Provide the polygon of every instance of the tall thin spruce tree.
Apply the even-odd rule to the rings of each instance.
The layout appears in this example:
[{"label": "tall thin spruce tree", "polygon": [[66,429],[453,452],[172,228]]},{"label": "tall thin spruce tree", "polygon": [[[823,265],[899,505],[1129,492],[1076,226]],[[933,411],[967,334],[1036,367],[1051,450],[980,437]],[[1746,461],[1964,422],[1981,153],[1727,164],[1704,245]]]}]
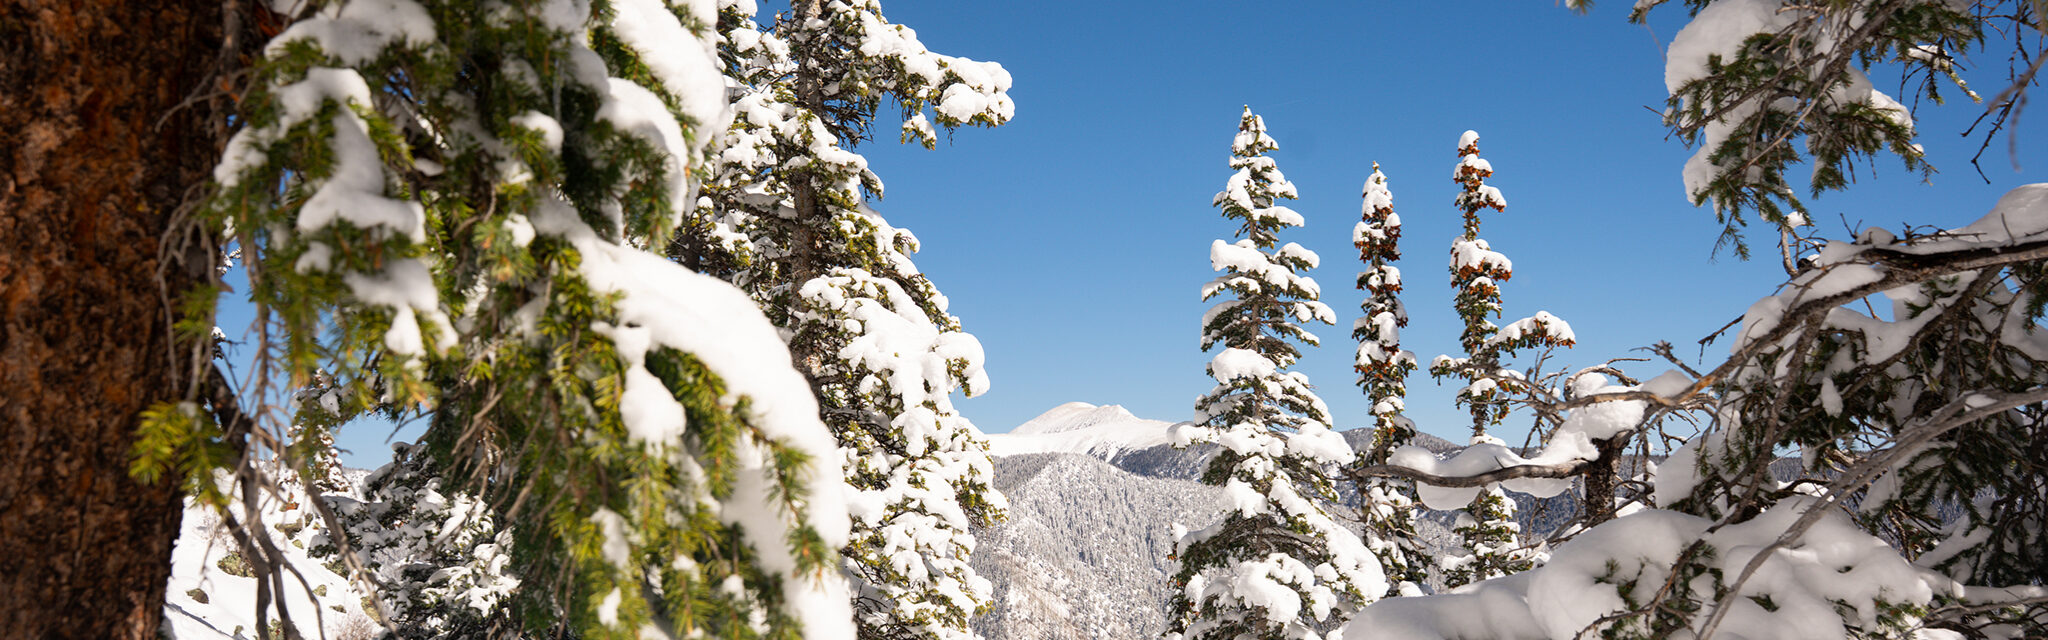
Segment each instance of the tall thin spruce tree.
[{"label": "tall thin spruce tree", "polygon": [[1213,201],[1226,218],[1240,222],[1239,241],[1211,243],[1211,267],[1223,273],[1201,289],[1204,301],[1226,293],[1232,296],[1214,305],[1203,319],[1202,349],[1223,346],[1207,367],[1217,386],[1196,401],[1196,421],[1174,426],[1171,438],[1176,447],[1215,442],[1223,447],[1203,476],[1204,483],[1222,486],[1235,507],[1218,524],[1192,533],[1177,526],[1176,556],[1181,568],[1174,578],[1168,637],[1173,639],[1300,638],[1333,628],[1357,607],[1388,591],[1379,563],[1358,536],[1336,523],[1324,506],[1336,500],[1329,471],[1354,459],[1347,441],[1329,428],[1328,410],[1301,372],[1287,371],[1301,356],[1293,342],[1316,346],[1319,341],[1295,322],[1334,323],[1334,311],[1319,301],[1320,285],[1297,272],[1317,265],[1318,255],[1294,243],[1279,244],[1278,230],[1304,224],[1302,215],[1276,201],[1297,198],[1297,191],[1265,154],[1277,148],[1260,117],[1244,110],[1229,165],[1236,171]]},{"label": "tall thin spruce tree", "polygon": [[[397,514],[405,531],[464,531],[463,535],[413,537],[425,559],[475,541],[472,523],[493,526],[516,584],[501,601],[477,603],[473,625],[434,628],[448,620],[386,601],[390,623],[436,637],[574,636],[590,638],[687,637],[752,638],[851,637],[847,580],[835,569],[848,529],[839,456],[779,336],[742,292],[638,248],[664,246],[692,200],[704,142],[730,119],[705,16],[655,0],[533,0],[477,5],[444,0],[352,0],[306,4],[266,46],[240,97],[242,125],[215,171],[215,193],[195,215],[201,240],[229,239],[243,251],[260,334],[255,397],[274,379],[320,389],[320,413],[299,424],[302,441],[322,444],[273,451],[302,478],[322,477],[325,427],[367,411],[432,411],[425,436],[393,469],[439,483],[406,495],[440,506],[413,512],[399,498],[362,506],[369,516]],[[258,635],[271,635],[266,604],[293,587],[254,500],[266,484],[251,445],[286,438],[265,412],[241,413],[232,398],[212,397],[205,412],[194,402],[160,404],[143,416],[133,473],[146,481],[174,479],[237,524],[237,544],[259,574]],[[344,535],[377,517],[352,517],[345,505],[314,501],[325,512],[334,554],[373,590],[363,564],[403,541]],[[207,369],[216,286],[187,299],[178,329],[193,337],[190,362]],[[278,609],[286,636],[312,634],[312,612]],[[235,479],[225,491],[213,481],[223,468]],[[467,507],[452,510],[434,486]]]},{"label": "tall thin spruce tree", "polygon": [[971,529],[1001,520],[1006,503],[992,486],[993,471],[981,433],[952,405],[951,392],[983,393],[988,387],[979,343],[946,310],[946,300],[910,259],[919,243],[909,231],[892,227],[866,200],[883,194],[882,182],[851,147],[867,137],[874,117],[885,104],[906,114],[900,139],[935,147],[936,127],[997,126],[1011,118],[1010,77],[998,64],[936,54],[926,49],[909,28],[887,22],[877,2],[800,1],[764,31],[747,3],[726,3],[720,18],[725,74],[737,86],[734,124],[718,142],[712,182],[698,217],[684,226],[694,239],[673,247],[682,261],[728,277],[752,295],[787,337],[797,367],[808,378],[855,488],[853,534],[842,552],[862,638],[970,638],[969,618],[988,608],[992,586],[967,564],[976,544]]},{"label": "tall thin spruce tree", "polygon": [[[1502,308],[1499,283],[1512,277],[1512,263],[1479,236],[1482,210],[1505,211],[1506,201],[1499,189],[1483,182],[1494,173],[1489,162],[1479,156],[1478,133],[1469,130],[1461,135],[1453,178],[1462,188],[1453,201],[1463,216],[1463,231],[1451,249],[1450,274],[1456,293],[1453,305],[1464,323],[1459,340],[1467,355],[1461,359],[1441,354],[1432,363],[1431,374],[1439,378],[1454,377],[1465,381],[1455,400],[1471,412],[1473,431],[1471,444],[1502,443],[1487,430],[1501,422],[1510,410],[1506,400],[1511,391],[1527,383],[1503,367],[1503,358],[1520,348],[1570,345],[1569,329],[1546,313],[1514,324],[1505,332],[1488,318],[1499,316]],[[1519,525],[1513,521],[1513,505],[1497,485],[1484,488],[1459,517],[1454,528],[1462,551],[1440,560],[1447,586],[1452,587],[1526,570],[1534,566],[1533,554],[1518,541]]]},{"label": "tall thin spruce tree", "polygon": [[[1354,463],[1364,465],[1384,465],[1395,448],[1408,444],[1416,434],[1415,424],[1404,415],[1407,376],[1418,367],[1413,353],[1400,347],[1400,329],[1408,324],[1408,316],[1399,295],[1402,290],[1401,272],[1392,262],[1400,258],[1401,217],[1393,210],[1393,196],[1377,162],[1362,192],[1361,221],[1354,227],[1353,240],[1366,269],[1358,274],[1356,287],[1370,293],[1361,304],[1361,316],[1354,324],[1353,336],[1358,342],[1355,363],[1359,385],[1368,397],[1376,424],[1371,449]],[[1358,515],[1366,542],[1380,562],[1390,584],[1388,596],[1419,593],[1419,586],[1427,579],[1426,552],[1417,536],[1413,517],[1416,501],[1412,480],[1374,479],[1358,487],[1361,504]]]}]

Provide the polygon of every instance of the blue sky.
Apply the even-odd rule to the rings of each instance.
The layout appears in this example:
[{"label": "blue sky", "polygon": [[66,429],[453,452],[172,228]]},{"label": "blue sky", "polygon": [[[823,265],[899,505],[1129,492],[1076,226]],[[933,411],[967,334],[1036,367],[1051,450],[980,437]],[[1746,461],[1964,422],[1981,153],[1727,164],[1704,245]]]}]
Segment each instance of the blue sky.
[{"label": "blue sky", "polygon": [[[1209,204],[1226,179],[1230,140],[1243,105],[1262,115],[1281,148],[1271,155],[1302,193],[1295,207],[1309,222],[1282,237],[1320,252],[1324,265],[1314,273],[1341,322],[1311,329],[1325,341],[1301,363],[1343,429],[1369,424],[1368,405],[1353,383],[1350,325],[1363,295],[1352,287],[1359,263],[1349,238],[1372,162],[1383,165],[1404,223],[1402,266],[1411,321],[1403,342],[1423,361],[1458,348],[1446,263],[1458,226],[1450,177],[1458,134],[1476,129],[1510,207],[1486,219],[1483,236],[1514,261],[1516,276],[1503,286],[1507,321],[1545,309],[1571,322],[1581,344],[1554,359],[1551,368],[1589,366],[1663,339],[1697,357],[1697,340],[1733,319],[1785,278],[1775,259],[1775,235],[1753,237],[1761,256],[1750,263],[1714,253],[1714,216],[1685,201],[1679,170],[1692,151],[1666,135],[1657,115],[1665,97],[1661,50],[1686,19],[1683,6],[1665,7],[1649,27],[1627,24],[1627,3],[1608,3],[1583,16],[1546,1],[1272,3],[1220,0],[1116,5],[1054,0],[1039,2],[896,2],[883,5],[892,21],[912,27],[933,51],[1002,63],[1013,75],[1017,118],[999,129],[962,130],[935,152],[883,140],[861,147],[888,188],[877,208],[924,241],[918,261],[986,349],[993,390],[958,404],[985,432],[1002,432],[1064,401],[1120,404],[1142,417],[1187,420],[1195,397],[1211,386],[1197,342],[1209,243],[1235,231]],[[2047,180],[2035,125],[2020,130],[2024,174],[2011,171],[2002,136],[1986,156],[1987,186],[1968,164],[1977,142],[1958,135],[1982,107],[1955,101],[1921,109],[1922,142],[1941,171],[1928,185],[1887,157],[1850,190],[1808,202],[1823,230],[1842,238],[1843,223],[1960,225],[1976,219],[2014,185]],[[1409,411],[1424,430],[1462,442],[1470,421],[1450,405],[1451,390],[1420,372],[1410,379]],[[1977,87],[2002,88],[2003,50],[1980,56]],[[1670,367],[1639,362],[1623,368],[1646,379]],[[1878,88],[1897,97],[1897,77],[1874,72]],[[1528,424],[1516,421],[1498,435],[1519,441]],[[1725,342],[1705,349],[1709,365],[1726,353]]]},{"label": "blue sky", "polygon": [[[1359,263],[1349,240],[1363,183],[1376,160],[1388,176],[1404,226],[1403,268],[1411,320],[1403,341],[1423,361],[1458,348],[1445,263],[1458,226],[1450,174],[1460,133],[1476,129],[1510,207],[1486,219],[1483,236],[1514,261],[1516,276],[1503,287],[1508,321],[1546,309],[1570,322],[1581,343],[1552,361],[1552,370],[1647,354],[1630,350],[1667,339],[1690,357],[1701,353],[1694,342],[1728,322],[1783,280],[1770,235],[1752,238],[1762,255],[1751,263],[1712,253],[1717,226],[1710,211],[1686,203],[1678,172],[1691,151],[1666,135],[1655,112],[1665,100],[1661,50],[1685,20],[1683,6],[1665,7],[1649,28],[1626,23],[1627,3],[1610,2],[1583,16],[1546,1],[1272,3],[1232,0],[1138,3],[897,0],[883,5],[891,21],[911,26],[934,52],[1000,62],[1013,74],[1017,118],[998,129],[961,129],[934,151],[895,143],[894,122],[877,123],[878,140],[859,146],[888,189],[876,208],[923,240],[917,260],[986,349],[993,390],[957,404],[984,432],[1003,432],[1062,402],[1120,404],[1142,417],[1182,421],[1210,385],[1197,344],[1209,243],[1235,231],[1209,203],[1231,173],[1226,164],[1239,112],[1246,104],[1263,117],[1281,149],[1271,154],[1303,195],[1293,206],[1309,223],[1282,236],[1322,254],[1318,278],[1340,324],[1310,328],[1325,341],[1301,362],[1343,430],[1370,423],[1366,402],[1353,383],[1350,325],[1362,296],[1352,286]],[[1832,237],[1850,224],[1959,226],[1977,218],[2014,185],[2048,180],[2038,124],[2020,127],[2023,172],[2013,172],[2002,136],[1985,157],[1989,186],[1967,164],[1978,140],[1959,136],[1981,107],[1956,101],[1920,109],[1922,141],[1941,173],[1926,185],[1890,158],[1871,163],[1852,190],[1814,200],[1812,215]],[[1463,442],[1470,424],[1450,403],[1450,391],[1419,371],[1410,381],[1409,413],[1425,431]],[[340,438],[352,467],[382,464],[389,424],[351,425]],[[1995,93],[2003,76],[2003,50],[1978,56],[1972,80]],[[1623,368],[1646,379],[1669,367],[1639,362]],[[1518,418],[1497,434],[1518,442],[1528,427]],[[1877,87],[1897,97],[1897,77],[1877,72]],[[1705,348],[1709,365],[1725,353],[1725,343]]]}]

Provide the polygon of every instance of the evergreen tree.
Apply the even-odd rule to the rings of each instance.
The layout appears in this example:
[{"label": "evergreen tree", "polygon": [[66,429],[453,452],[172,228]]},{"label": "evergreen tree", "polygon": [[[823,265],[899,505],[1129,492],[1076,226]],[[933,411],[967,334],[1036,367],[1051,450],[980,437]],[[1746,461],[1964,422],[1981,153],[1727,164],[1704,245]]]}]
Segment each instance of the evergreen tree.
[{"label": "evergreen tree", "polygon": [[1223,486],[1235,506],[1218,524],[1193,533],[1176,526],[1176,556],[1180,562],[1169,621],[1170,638],[1305,638],[1335,625],[1355,607],[1378,598],[1388,587],[1378,562],[1357,535],[1337,524],[1324,506],[1335,500],[1329,469],[1352,461],[1354,455],[1342,437],[1329,428],[1328,410],[1301,372],[1287,371],[1301,355],[1292,342],[1314,346],[1319,342],[1295,322],[1334,323],[1334,312],[1320,301],[1317,282],[1298,273],[1319,263],[1317,255],[1295,243],[1279,244],[1278,230],[1304,224],[1303,216],[1276,201],[1297,198],[1297,191],[1265,154],[1277,148],[1260,118],[1247,108],[1241,119],[1229,165],[1236,171],[1213,201],[1226,218],[1240,222],[1238,242],[1215,241],[1211,248],[1211,267],[1224,273],[1203,287],[1202,299],[1232,294],[1209,310],[1203,321],[1202,349],[1223,346],[1207,367],[1217,386],[1196,401],[1196,422],[1176,425],[1171,435],[1175,446],[1215,442],[1223,447],[1203,476],[1204,483]]},{"label": "evergreen tree", "polygon": [[[1866,229],[1852,241],[1820,242],[1801,222],[1802,205],[1784,174],[1789,164],[1811,163],[1810,194],[1848,188],[1856,160],[1889,153],[1922,175],[1930,174],[1913,115],[1921,96],[1938,105],[1947,86],[1983,103],[1984,145],[2019,114],[2047,56],[2038,49],[2048,5],[2032,0],[1959,3],[1862,1],[1780,6],[1686,2],[1694,20],[1675,36],[1666,58],[1667,126],[1698,150],[1683,172],[1694,204],[1711,203],[1725,227],[1721,239],[1746,256],[1738,231],[1747,208],[1778,230],[1788,284],[1745,314],[1729,359],[1709,373],[1719,410],[1711,427],[1687,448],[1691,467],[1659,491],[1658,505],[1729,522],[1758,519],[1785,501],[1770,470],[1786,450],[1799,450],[1807,478],[1827,478],[1829,502],[1862,493],[1854,513],[1863,529],[1882,536],[1920,566],[1936,568],[1957,584],[2041,586],[2048,573],[2048,472],[2037,461],[2048,442],[2042,411],[2044,364],[2038,345],[2044,305],[2041,259],[2027,250],[2042,241],[2032,222],[2043,214],[2041,185],[2016,188],[1975,224],[1948,231]],[[2000,607],[1998,589],[1973,588],[1976,596],[1938,596],[1928,626],[1991,634],[2040,635],[2048,626],[2048,607],[2037,600]],[[2015,44],[2002,91],[1984,100],[1961,77],[1989,32]],[[1871,60],[1890,62],[1915,100],[1895,99],[1873,87]],[[1726,617],[1727,597],[1693,622],[1711,629]],[[1866,296],[1880,292],[1892,301],[1888,321],[1872,309]],[[1629,17],[1639,23],[1660,1],[1638,5]],[[1848,621],[1863,630],[1897,619]],[[1826,249],[1802,262],[1799,254],[1809,247]],[[1807,530],[1793,526],[1788,541]]]},{"label": "evergreen tree", "polygon": [[[1520,540],[1520,525],[1514,521],[1515,505],[1497,485],[1482,490],[1469,505],[1455,513],[1454,531],[1459,547],[1457,551],[1438,560],[1446,588],[1454,588],[1483,580],[1501,577],[1528,570],[1537,565],[1536,552]],[[1499,443],[1498,439],[1476,440],[1472,444]]]},{"label": "evergreen tree", "polygon": [[[1952,633],[1987,638],[2037,637],[2048,627],[2048,609],[2039,598],[2042,575],[2043,471],[2036,455],[2044,439],[2043,311],[2048,294],[2038,252],[2048,244],[2048,185],[2027,185],[2005,195],[1987,216],[1963,228],[1901,237],[1873,227],[1852,241],[1834,242],[1780,290],[1751,306],[1732,336],[1731,357],[1709,370],[1670,372],[1636,386],[1612,387],[1590,369],[1573,376],[1570,392],[1538,412],[1569,412],[1541,452],[1526,460],[1494,446],[1495,465],[1450,465],[1459,475],[1424,474],[1440,487],[1473,487],[1486,482],[1544,482],[1613,471],[1619,450],[1601,444],[1668,433],[1666,417],[1681,412],[1701,430],[1639,481],[1654,486],[1634,507],[1582,531],[1557,549],[1551,563],[1512,579],[1483,583],[1453,599],[1419,599],[1399,609],[1365,610],[1348,634],[1370,633],[1381,624],[1473,614],[1468,600],[1512,593],[1528,605],[1496,608],[1463,629],[1536,623],[1532,636],[1641,638],[1751,636],[1894,638]],[[1874,295],[1891,300],[1889,318],[1870,314]],[[1482,517],[1464,523],[1480,536]]]},{"label": "evergreen tree", "polygon": [[[215,172],[216,191],[198,214],[209,238],[228,237],[247,253],[250,291],[265,336],[254,379],[305,386],[319,376],[337,400],[322,420],[344,420],[367,410],[432,412],[420,449],[386,477],[425,477],[437,496],[373,496],[365,521],[449,536],[331,539],[343,564],[378,563],[393,544],[420,544],[393,563],[479,561],[481,539],[503,548],[518,586],[504,595],[508,610],[480,628],[449,629],[452,634],[497,638],[517,632],[588,637],[850,637],[847,582],[834,568],[848,529],[839,456],[781,339],[743,293],[638,248],[665,246],[694,196],[704,142],[730,119],[704,15],[652,0],[510,2],[488,6],[440,0],[355,0],[311,5],[268,44],[241,97],[242,126]],[[228,415],[217,401],[209,414],[189,403],[160,405],[144,416],[134,473],[147,481],[173,475],[217,506],[227,497],[211,488],[214,468],[231,468],[246,505],[264,484],[247,444],[281,438],[260,414]],[[263,579],[258,613],[285,588],[280,556],[261,535],[241,544]],[[197,335],[212,327],[212,297],[193,297],[179,329]],[[316,477],[323,458],[283,446],[281,459],[304,477]]]},{"label": "evergreen tree", "polygon": [[968,620],[988,606],[992,586],[967,564],[976,543],[971,529],[1000,520],[1006,502],[992,487],[993,471],[979,431],[953,408],[951,392],[983,393],[987,388],[980,344],[946,311],[946,300],[909,258],[919,247],[911,232],[893,227],[866,202],[866,194],[882,195],[883,184],[851,146],[863,139],[885,99],[906,114],[902,138],[935,146],[934,127],[997,126],[1011,118],[1010,78],[1000,65],[931,53],[907,27],[887,23],[877,2],[798,2],[764,32],[745,3],[728,3],[721,16],[727,77],[738,86],[735,122],[721,141],[706,204],[689,226],[701,230],[703,265],[731,265],[729,277],[753,296],[787,337],[797,368],[807,376],[855,487],[853,535],[843,550],[846,571],[853,577],[860,633],[863,638],[971,638]]},{"label": "evergreen tree", "polygon": [[[308,554],[338,567],[353,562],[382,585],[374,602],[398,638],[423,640],[439,638],[502,638],[519,629],[519,620],[508,596],[524,583],[512,569],[513,531],[499,525],[488,504],[470,492],[459,490],[438,472],[442,465],[422,448],[395,444],[396,460],[370,473],[353,492],[332,492],[320,497],[335,514],[343,535],[323,530],[313,537]],[[352,540],[359,553],[345,557],[339,544]],[[525,634],[518,637],[545,637],[538,634]]]},{"label": "evergreen tree", "polygon": [[310,495],[347,493],[351,488],[351,481],[345,476],[339,450],[335,447],[334,432],[341,427],[343,416],[361,413],[361,407],[343,408],[343,390],[336,387],[330,377],[316,371],[309,384],[293,393],[295,409],[292,427],[288,433],[288,446],[298,450],[282,457],[288,460],[303,460],[302,470],[308,475],[302,477]]},{"label": "evergreen tree", "polygon": [[[1570,329],[1547,312],[1512,324],[1505,331],[1488,318],[1498,317],[1502,309],[1499,282],[1512,278],[1512,263],[1479,236],[1481,210],[1505,211],[1506,201],[1499,189],[1483,182],[1493,173],[1489,162],[1478,156],[1477,133],[1469,130],[1461,136],[1453,178],[1462,188],[1453,202],[1463,215],[1463,233],[1452,245],[1450,267],[1452,286],[1458,290],[1453,303],[1464,324],[1459,337],[1467,357],[1438,356],[1432,363],[1431,374],[1439,378],[1454,377],[1466,381],[1455,400],[1471,412],[1473,429],[1471,444],[1501,443],[1486,431],[1501,422],[1509,411],[1507,397],[1527,384],[1520,376],[1503,367],[1503,358],[1520,348],[1571,345]],[[1452,587],[1525,570],[1533,566],[1533,552],[1519,543],[1511,505],[1497,487],[1482,491],[1459,517],[1458,536],[1462,552],[1441,560],[1440,566],[1446,570],[1446,585]]]},{"label": "evergreen tree", "polygon": [[[1395,448],[1408,444],[1416,432],[1414,423],[1403,415],[1407,376],[1417,368],[1414,354],[1400,347],[1400,329],[1408,324],[1408,316],[1399,295],[1402,289],[1401,272],[1392,262],[1399,259],[1400,218],[1392,207],[1392,194],[1376,162],[1364,187],[1361,220],[1354,228],[1353,241],[1366,268],[1359,274],[1356,287],[1370,293],[1361,305],[1362,316],[1354,324],[1353,337],[1359,342],[1355,364],[1359,384],[1367,395],[1376,421],[1372,449],[1355,462],[1362,465],[1384,465]],[[1415,497],[1412,481],[1373,479],[1358,487],[1362,503],[1359,513],[1367,542],[1390,580],[1389,596],[1416,592],[1426,578],[1425,554],[1414,528]]]}]

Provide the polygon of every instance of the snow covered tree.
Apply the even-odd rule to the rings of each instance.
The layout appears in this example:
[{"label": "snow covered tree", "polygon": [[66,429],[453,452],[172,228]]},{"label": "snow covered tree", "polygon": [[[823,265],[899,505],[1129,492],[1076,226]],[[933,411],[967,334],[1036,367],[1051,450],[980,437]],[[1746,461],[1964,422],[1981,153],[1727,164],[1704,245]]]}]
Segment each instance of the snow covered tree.
[{"label": "snow covered tree", "polygon": [[1238,242],[1214,241],[1210,254],[1213,269],[1224,273],[1203,287],[1203,300],[1229,293],[1204,316],[1201,348],[1223,347],[1207,367],[1217,386],[1196,401],[1196,422],[1174,425],[1170,438],[1176,447],[1215,442],[1223,447],[1201,479],[1224,488],[1235,507],[1216,525],[1189,533],[1176,524],[1175,554],[1180,563],[1169,618],[1169,638],[1310,638],[1340,621],[1348,612],[1388,591],[1378,560],[1356,534],[1336,523],[1325,506],[1335,500],[1330,471],[1355,457],[1347,443],[1329,427],[1328,410],[1301,372],[1287,371],[1301,356],[1294,343],[1319,344],[1298,322],[1334,323],[1334,311],[1319,301],[1320,285],[1298,271],[1315,267],[1319,256],[1295,243],[1279,244],[1278,230],[1304,224],[1303,216],[1277,201],[1297,198],[1297,191],[1265,153],[1278,149],[1260,117],[1245,109],[1229,162],[1235,172],[1213,202],[1226,218],[1240,222]]},{"label": "snow covered tree", "polygon": [[[1357,287],[1370,293],[1361,305],[1361,317],[1354,323],[1353,336],[1359,343],[1355,360],[1358,382],[1370,401],[1376,425],[1371,450],[1355,462],[1383,466],[1393,450],[1408,443],[1416,433],[1414,423],[1404,416],[1407,376],[1417,368],[1414,354],[1400,347],[1400,329],[1407,325],[1408,316],[1399,295],[1402,289],[1401,272],[1392,262],[1399,259],[1400,219],[1392,205],[1392,194],[1377,162],[1363,189],[1361,220],[1353,230],[1353,242],[1366,269],[1357,277]],[[1367,545],[1372,549],[1390,582],[1389,596],[1415,592],[1427,576],[1426,557],[1416,533],[1413,518],[1415,506],[1412,481],[1373,478],[1357,487],[1361,500],[1359,515]]]},{"label": "snow covered tree", "polygon": [[352,487],[347,477],[333,435],[344,423],[344,416],[361,414],[362,406],[344,407],[343,390],[335,387],[329,378],[316,371],[309,384],[294,392],[292,401],[295,406],[291,427],[287,432],[287,446],[298,450],[282,457],[291,460],[300,460],[304,483],[310,495],[347,493]]},{"label": "snow covered tree", "polygon": [[[1504,444],[1486,431],[1504,419],[1509,411],[1508,395],[1523,390],[1528,384],[1519,373],[1503,368],[1503,359],[1518,349],[1572,345],[1574,340],[1568,325],[1546,312],[1501,328],[1489,320],[1502,312],[1499,283],[1512,277],[1512,263],[1479,236],[1481,210],[1505,211],[1506,203],[1499,189],[1483,182],[1493,173],[1489,162],[1478,156],[1478,133],[1469,130],[1460,136],[1453,178],[1462,187],[1454,202],[1463,215],[1463,233],[1451,249],[1450,276],[1457,293],[1453,304],[1464,324],[1459,339],[1467,355],[1461,359],[1441,354],[1432,363],[1431,374],[1439,378],[1454,377],[1467,382],[1455,399],[1472,413],[1472,444]],[[1441,559],[1448,587],[1523,571],[1533,566],[1533,552],[1520,542],[1517,525],[1512,521],[1513,506],[1496,487],[1480,491],[1455,526],[1463,553]]]},{"label": "snow covered tree", "polygon": [[[477,536],[455,534],[486,516],[517,585],[503,594],[511,610],[475,635],[574,633],[582,637],[850,637],[848,583],[835,569],[848,522],[839,455],[782,340],[743,292],[641,249],[665,246],[689,209],[705,143],[730,120],[705,3],[528,1],[479,6],[454,1],[352,0],[328,3],[279,3],[278,31],[239,89],[239,131],[228,143],[207,202],[195,211],[197,247],[214,256],[230,241],[243,251],[260,340],[247,405],[230,395],[159,404],[144,416],[132,472],[147,483],[173,478],[217,506],[230,495],[249,502],[268,484],[256,461],[269,456],[308,477],[325,463],[313,448],[285,445],[285,428],[261,402],[273,381],[327,387],[336,400],[321,419],[344,420],[365,411],[432,412],[421,446],[400,465],[437,483],[440,500],[372,499],[403,535],[350,541],[345,524],[320,500],[338,559],[353,569],[369,561],[355,543],[418,542],[418,558],[394,558],[395,565],[475,551]],[[259,576],[259,634],[269,635],[266,604],[288,588],[281,554],[261,535],[238,537]],[[178,330],[195,337],[211,330],[218,284],[188,299]],[[236,478],[230,491],[210,490],[215,468]],[[191,360],[199,371],[214,371],[196,346]],[[373,573],[355,571],[367,590],[377,589]],[[285,634],[301,623],[279,608]]]},{"label": "snow covered tree", "polygon": [[[1499,487],[1495,486],[1482,489],[1476,498],[1456,514],[1453,531],[1460,546],[1456,553],[1438,559],[1445,587],[1454,588],[1482,580],[1506,576],[1533,568],[1538,560],[1536,550],[1522,540],[1520,526],[1515,520],[1515,505]],[[1474,444],[1501,444],[1498,440],[1488,441],[1475,441]]]},{"label": "snow covered tree", "polygon": [[967,564],[976,543],[971,530],[1002,518],[1004,500],[992,487],[993,472],[979,431],[953,408],[950,393],[980,394],[988,388],[980,345],[946,310],[946,300],[910,259],[919,243],[909,231],[895,228],[867,203],[867,193],[880,198],[884,185],[851,146],[862,140],[885,101],[905,114],[902,138],[935,146],[934,127],[999,126],[1012,116],[1009,74],[999,65],[932,53],[906,27],[889,23],[873,0],[798,2],[767,31],[756,25],[751,2],[725,2],[720,24],[727,44],[721,52],[727,75],[736,85],[735,121],[717,145],[714,176],[696,219],[685,225],[701,236],[678,249],[678,259],[718,271],[752,294],[787,337],[797,367],[809,379],[855,489],[853,534],[843,552],[862,638],[971,638],[968,620],[989,604],[991,586]]},{"label": "snow covered tree", "polygon": [[1453,377],[1467,381],[1457,394],[1457,402],[1471,412],[1474,438],[1484,437],[1488,428],[1498,424],[1509,411],[1507,395],[1527,384],[1518,373],[1503,368],[1503,360],[1521,349],[1571,346],[1575,340],[1567,323],[1544,311],[1501,328],[1488,319],[1499,316],[1502,310],[1499,284],[1513,277],[1512,264],[1506,256],[1491,249],[1489,242],[1479,236],[1481,221],[1478,213],[1486,209],[1504,211],[1507,203],[1499,189],[1483,182],[1494,173],[1489,162],[1478,156],[1478,133],[1469,130],[1460,136],[1458,151],[1461,160],[1454,166],[1453,179],[1462,187],[1453,204],[1463,213],[1463,233],[1452,245],[1450,265],[1451,283],[1457,291],[1453,304],[1463,323],[1459,339],[1466,357],[1438,356],[1431,364],[1431,375],[1440,378]]},{"label": "snow covered tree", "polygon": [[314,537],[309,554],[339,567],[354,562],[384,587],[373,596],[398,639],[505,637],[520,627],[508,596],[523,582],[511,572],[512,531],[497,525],[488,505],[472,494],[447,486],[449,480],[437,473],[441,465],[419,448],[396,444],[396,460],[364,477],[358,492],[331,492],[317,498],[326,501],[357,553],[345,558],[338,544],[343,538],[324,530]]}]

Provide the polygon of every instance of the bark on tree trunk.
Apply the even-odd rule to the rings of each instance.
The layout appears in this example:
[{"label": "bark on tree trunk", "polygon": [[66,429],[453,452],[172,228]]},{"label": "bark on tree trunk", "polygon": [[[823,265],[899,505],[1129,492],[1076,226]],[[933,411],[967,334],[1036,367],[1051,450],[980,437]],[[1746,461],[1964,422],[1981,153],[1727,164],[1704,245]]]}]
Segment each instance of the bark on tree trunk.
[{"label": "bark on tree trunk", "polygon": [[1612,519],[1615,514],[1615,500],[1618,478],[1617,473],[1620,456],[1625,452],[1629,439],[1623,434],[1608,439],[1594,441],[1599,457],[1589,464],[1583,476],[1585,493],[1582,502],[1585,516],[1585,526],[1591,527]]},{"label": "bark on tree trunk", "polygon": [[21,638],[156,638],[160,624],[171,549],[180,522],[181,496],[169,486],[142,486],[127,474],[137,416],[145,407],[180,396],[172,383],[171,302],[209,265],[167,264],[158,252],[174,211],[208,176],[225,123],[218,99],[179,109],[221,57],[222,2],[203,0],[0,0],[0,635]]}]

